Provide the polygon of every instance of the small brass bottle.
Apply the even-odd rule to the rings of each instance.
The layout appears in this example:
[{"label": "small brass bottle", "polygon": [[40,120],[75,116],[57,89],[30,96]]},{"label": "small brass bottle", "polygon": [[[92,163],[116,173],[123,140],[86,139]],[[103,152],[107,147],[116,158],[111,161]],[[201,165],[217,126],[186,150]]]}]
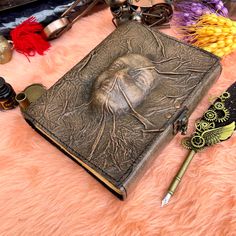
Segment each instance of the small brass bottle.
[{"label": "small brass bottle", "polygon": [[16,94],[11,85],[5,82],[5,81],[1,76],[0,79],[0,110],[9,110],[15,108],[18,104],[15,99]]}]

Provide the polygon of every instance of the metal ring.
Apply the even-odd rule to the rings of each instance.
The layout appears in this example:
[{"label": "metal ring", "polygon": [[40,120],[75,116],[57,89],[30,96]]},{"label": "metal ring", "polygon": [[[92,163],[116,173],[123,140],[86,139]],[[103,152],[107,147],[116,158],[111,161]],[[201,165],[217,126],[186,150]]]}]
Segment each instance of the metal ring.
[{"label": "metal ring", "polygon": [[30,102],[27,96],[24,92],[20,92],[22,93],[17,94],[15,98],[17,102],[18,102],[21,109],[25,110],[30,104]]},{"label": "metal ring", "polygon": [[60,32],[67,27],[70,23],[68,19],[69,18],[64,17],[59,19],[55,21],[54,21],[45,27],[43,31],[44,34],[48,40],[52,39],[57,38]]}]

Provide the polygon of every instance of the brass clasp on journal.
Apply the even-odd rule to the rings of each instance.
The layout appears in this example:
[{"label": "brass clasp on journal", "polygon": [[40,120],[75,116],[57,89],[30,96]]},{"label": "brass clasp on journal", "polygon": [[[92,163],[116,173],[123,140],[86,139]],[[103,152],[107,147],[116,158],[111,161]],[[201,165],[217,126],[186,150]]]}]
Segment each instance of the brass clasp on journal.
[{"label": "brass clasp on journal", "polygon": [[176,120],[173,125],[173,133],[176,134],[179,132],[181,132],[182,135],[185,135],[187,133],[188,123],[188,111],[187,107],[184,107],[184,109],[181,113]]}]

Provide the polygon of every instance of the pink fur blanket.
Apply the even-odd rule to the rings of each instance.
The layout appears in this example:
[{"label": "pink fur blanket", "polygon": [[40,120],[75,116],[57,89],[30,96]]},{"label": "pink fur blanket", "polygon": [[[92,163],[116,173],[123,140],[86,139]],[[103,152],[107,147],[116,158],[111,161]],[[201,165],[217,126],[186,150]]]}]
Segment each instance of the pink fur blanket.
[{"label": "pink fur blanket", "polygon": [[[236,135],[229,140],[206,150],[196,155],[181,184],[168,206],[160,208],[161,200],[177,170],[183,161],[187,153],[180,145],[181,135],[177,136],[156,159],[152,166],[145,174],[133,192],[126,201],[122,202],[118,200],[79,166],[68,158],[34,131],[24,120],[19,109],[0,113],[0,128],[1,132],[0,145],[0,235],[14,236],[19,235],[52,235],[56,236],[75,235],[88,236],[98,235],[109,236],[114,235],[127,236],[148,235],[181,236],[231,236],[236,235]],[[114,29],[110,12],[106,9],[83,19],[76,23],[71,30],[58,39],[53,41],[51,49],[43,56],[35,56],[29,63],[24,56],[15,52],[12,61],[5,65],[0,65],[0,74],[19,92],[32,83],[42,83],[48,87],[52,85],[66,72],[79,61]],[[232,83],[236,80],[235,64],[236,53],[223,60],[223,74],[203,99],[190,119],[190,130],[192,130],[195,119],[201,116],[203,112],[209,105],[208,97],[219,95]]]}]

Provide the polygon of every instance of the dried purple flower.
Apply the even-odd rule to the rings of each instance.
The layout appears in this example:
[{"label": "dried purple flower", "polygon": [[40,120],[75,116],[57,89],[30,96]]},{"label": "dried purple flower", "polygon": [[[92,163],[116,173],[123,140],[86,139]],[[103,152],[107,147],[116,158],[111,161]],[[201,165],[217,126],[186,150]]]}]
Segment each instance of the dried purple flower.
[{"label": "dried purple flower", "polygon": [[200,16],[205,15],[203,14],[215,13],[219,15],[227,17],[228,15],[228,11],[221,0],[201,0],[203,1],[197,0],[185,0],[181,1],[174,1],[174,7],[175,11],[173,19],[174,24],[178,26],[188,26],[193,24],[198,20]]}]

